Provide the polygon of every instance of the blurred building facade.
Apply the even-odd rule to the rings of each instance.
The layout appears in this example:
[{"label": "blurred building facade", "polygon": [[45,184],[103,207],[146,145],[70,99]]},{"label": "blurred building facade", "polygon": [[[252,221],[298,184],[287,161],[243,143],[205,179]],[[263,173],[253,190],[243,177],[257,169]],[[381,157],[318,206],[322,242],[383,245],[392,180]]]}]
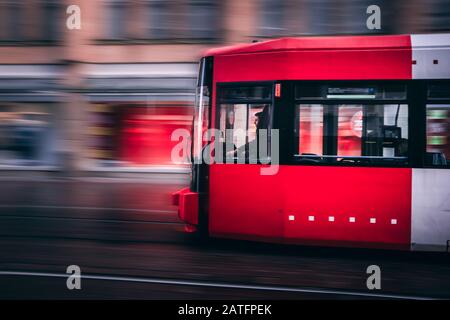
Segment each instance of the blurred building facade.
[{"label": "blurred building facade", "polygon": [[[225,1],[203,0],[32,0],[16,1],[0,0],[0,169],[28,168],[32,169],[63,168],[70,170],[178,170],[183,167],[170,161],[170,151],[175,143],[169,139],[174,128],[190,128],[198,59],[204,50],[213,46],[285,36],[334,34],[421,33],[450,32],[450,6],[448,0],[375,1],[369,0],[229,0]],[[374,4],[381,8],[382,29],[369,31],[366,26],[367,7]],[[69,30],[66,26],[69,5],[78,5],[81,10],[81,29]]]}]

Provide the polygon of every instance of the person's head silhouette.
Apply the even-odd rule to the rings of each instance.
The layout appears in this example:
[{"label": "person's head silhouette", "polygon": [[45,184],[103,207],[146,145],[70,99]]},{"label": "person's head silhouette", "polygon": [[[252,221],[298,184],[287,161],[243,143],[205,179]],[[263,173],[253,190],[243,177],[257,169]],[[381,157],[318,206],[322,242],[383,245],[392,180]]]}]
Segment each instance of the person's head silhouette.
[{"label": "person's head silhouette", "polygon": [[267,106],[265,106],[262,111],[256,113],[255,116],[255,121],[256,129],[267,129],[267,123],[268,117]]}]

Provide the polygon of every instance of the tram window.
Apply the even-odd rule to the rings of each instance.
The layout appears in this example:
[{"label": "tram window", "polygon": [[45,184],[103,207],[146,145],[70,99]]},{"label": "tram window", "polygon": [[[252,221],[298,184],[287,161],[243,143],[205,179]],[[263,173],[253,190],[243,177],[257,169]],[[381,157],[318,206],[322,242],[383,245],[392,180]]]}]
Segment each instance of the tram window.
[{"label": "tram window", "polygon": [[427,104],[426,123],[427,144],[425,161],[428,166],[450,166],[450,104]]},{"label": "tram window", "polygon": [[[251,159],[255,156],[257,159],[257,154],[250,154],[252,150],[256,150],[258,129],[270,129],[270,116],[271,112],[270,108],[271,104],[222,104],[220,107],[220,124],[221,140],[224,144],[224,153],[227,157],[234,158]],[[267,144],[267,150],[270,150]],[[251,148],[255,145],[255,149]],[[271,142],[268,139],[267,143]]]},{"label": "tram window", "polygon": [[377,105],[367,104],[363,105],[357,104],[328,105],[318,104],[298,104],[296,111],[296,129],[297,147],[296,158],[306,163],[343,163],[367,165],[374,164],[406,164],[408,157],[408,107],[404,104],[393,104]]}]

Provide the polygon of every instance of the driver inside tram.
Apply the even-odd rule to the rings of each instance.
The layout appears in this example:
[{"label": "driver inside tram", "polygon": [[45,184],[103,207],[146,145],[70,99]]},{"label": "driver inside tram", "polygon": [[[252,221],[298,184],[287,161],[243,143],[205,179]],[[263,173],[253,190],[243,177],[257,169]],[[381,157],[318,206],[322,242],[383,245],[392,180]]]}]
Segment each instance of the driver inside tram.
[{"label": "driver inside tram", "polygon": [[[234,151],[234,157],[241,158],[245,158],[246,160],[250,158],[254,159],[258,159],[259,151],[259,145],[258,141],[260,137],[260,129],[268,129],[269,123],[269,117],[268,106],[264,106],[263,110],[255,114],[254,124],[256,128],[255,137],[254,139],[241,146]],[[251,154],[249,153],[256,153],[257,154]]]}]

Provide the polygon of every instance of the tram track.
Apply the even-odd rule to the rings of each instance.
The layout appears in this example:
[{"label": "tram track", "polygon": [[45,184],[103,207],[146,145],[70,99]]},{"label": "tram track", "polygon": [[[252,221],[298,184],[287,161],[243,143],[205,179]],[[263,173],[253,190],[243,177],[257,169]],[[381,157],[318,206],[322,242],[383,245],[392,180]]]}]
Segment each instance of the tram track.
[{"label": "tram track", "polygon": [[[186,234],[173,206],[169,204],[170,194],[177,186],[164,187],[148,185],[100,185],[92,183],[84,183],[76,186],[56,187],[52,184],[36,187],[18,183],[12,196],[8,196],[10,186],[4,185],[3,200],[0,206],[0,245],[1,249],[0,272],[0,296],[4,298],[55,299],[91,298],[112,299],[338,299],[421,299],[447,297],[450,284],[448,261],[446,257],[427,254],[397,253],[366,250],[314,248],[217,239],[201,241],[191,234]],[[81,266],[84,280],[81,292],[67,290],[65,269],[72,264]],[[382,268],[382,291],[372,292],[366,289],[366,267],[373,263]]]},{"label": "tram track", "polygon": [[[141,277],[118,275],[92,274],[82,274],[81,279],[83,280],[116,282],[121,283],[136,283],[152,285],[184,286],[191,287],[215,288],[254,291],[281,292],[295,294],[304,294],[339,297],[374,299],[414,300],[431,300],[439,298],[422,296],[406,295],[391,293],[374,293],[362,291],[344,290],[329,288],[305,287],[275,286],[277,285],[261,285],[244,283],[226,282],[219,282],[203,281],[188,279]],[[69,275],[63,273],[4,270],[0,272],[0,277],[29,277],[52,278],[63,278],[67,279]]]}]

